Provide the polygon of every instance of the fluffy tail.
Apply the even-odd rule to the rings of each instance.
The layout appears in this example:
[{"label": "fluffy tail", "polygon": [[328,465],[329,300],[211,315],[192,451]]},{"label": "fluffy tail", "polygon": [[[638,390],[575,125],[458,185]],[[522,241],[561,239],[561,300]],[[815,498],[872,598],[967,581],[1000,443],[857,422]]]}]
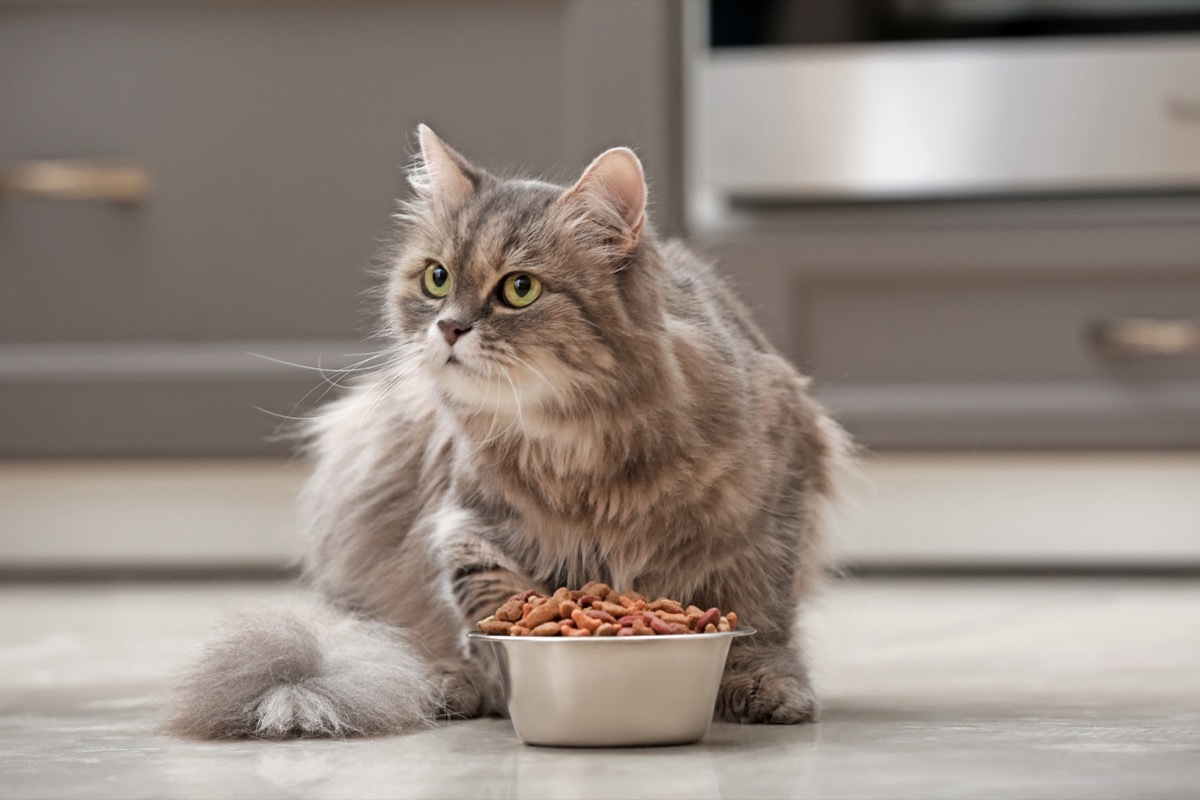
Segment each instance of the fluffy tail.
[{"label": "fluffy tail", "polygon": [[185,677],[175,696],[170,729],[179,735],[209,739],[237,737],[283,738],[321,736],[338,737],[395,733],[434,719],[442,700],[430,666],[421,658],[404,630],[386,624],[354,618],[328,609],[311,611],[277,612],[245,619],[232,636],[209,647],[199,662]]}]

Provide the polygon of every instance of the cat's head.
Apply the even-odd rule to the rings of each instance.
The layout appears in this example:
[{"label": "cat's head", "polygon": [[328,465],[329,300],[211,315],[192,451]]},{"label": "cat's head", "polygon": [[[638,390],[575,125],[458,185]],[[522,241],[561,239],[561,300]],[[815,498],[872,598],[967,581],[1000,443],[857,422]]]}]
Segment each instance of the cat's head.
[{"label": "cat's head", "polygon": [[641,164],[631,149],[613,148],[597,157],[574,185],[565,188],[540,181],[501,179],[473,165],[439,139],[427,126],[419,127],[420,155],[410,177],[415,195],[398,216],[402,230],[391,263],[385,316],[389,333],[400,342],[407,366],[430,380],[447,403],[465,411],[489,413],[500,407],[519,413],[535,408],[568,410],[618,396],[630,370],[648,357],[662,331],[661,265],[646,220],[647,189]]}]

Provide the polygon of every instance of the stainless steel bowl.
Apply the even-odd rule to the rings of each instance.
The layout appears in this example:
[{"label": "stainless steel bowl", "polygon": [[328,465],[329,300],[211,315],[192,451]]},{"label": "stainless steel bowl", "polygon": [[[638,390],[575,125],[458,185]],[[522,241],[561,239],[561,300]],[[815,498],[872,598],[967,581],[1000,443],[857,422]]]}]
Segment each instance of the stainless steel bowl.
[{"label": "stainless steel bowl", "polygon": [[701,740],[708,732],[725,663],[733,638],[753,634],[753,628],[740,628],[728,633],[623,637],[521,637],[468,634],[471,638],[491,642],[503,675],[508,710],[518,737],[527,744],[582,747],[604,747],[682,744]]}]

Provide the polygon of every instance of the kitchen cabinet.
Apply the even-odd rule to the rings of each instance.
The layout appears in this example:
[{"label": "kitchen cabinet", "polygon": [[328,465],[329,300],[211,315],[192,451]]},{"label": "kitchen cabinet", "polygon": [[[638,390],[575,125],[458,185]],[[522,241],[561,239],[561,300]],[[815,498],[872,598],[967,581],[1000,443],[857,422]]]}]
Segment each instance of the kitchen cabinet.
[{"label": "kitchen cabinet", "polygon": [[873,450],[900,450],[1193,449],[1200,445],[1200,198],[1183,195],[1159,197],[1059,198],[806,206],[733,210],[717,225],[696,231],[696,241],[724,264],[734,283],[784,352],[815,378],[815,391],[865,446]]},{"label": "kitchen cabinet", "polygon": [[[286,452],[287,445],[272,438],[282,416],[303,412],[325,390],[320,374],[278,362],[344,367],[371,349],[370,270],[388,234],[395,200],[406,192],[402,170],[414,150],[414,126],[423,121],[479,164],[568,180],[606,146],[637,146],[654,184],[655,211],[666,229],[678,225],[676,107],[678,9],[674,4],[595,0],[464,0],[379,3],[351,2],[12,3],[0,5],[0,170],[7,170],[0,204],[0,457],[235,456]],[[138,189],[93,190],[89,199],[68,199],[11,171],[21,166],[56,167],[70,190],[97,168],[132,177]]]}]

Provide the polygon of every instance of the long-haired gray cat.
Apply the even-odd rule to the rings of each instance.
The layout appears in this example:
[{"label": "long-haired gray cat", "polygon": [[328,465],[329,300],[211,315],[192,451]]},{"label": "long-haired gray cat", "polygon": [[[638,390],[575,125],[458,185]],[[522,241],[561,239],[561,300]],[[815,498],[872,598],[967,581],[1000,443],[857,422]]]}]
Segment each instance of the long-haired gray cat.
[{"label": "long-haired gray cat", "polygon": [[427,719],[492,714],[504,706],[491,654],[468,644],[465,632],[513,593],[602,580],[617,588],[735,611],[758,635],[734,642],[715,709],[723,720],[797,724],[814,718],[816,706],[796,628],[797,607],[822,571],[819,513],[845,442],[843,434],[806,393],[806,381],[771,347],[727,287],[679,242],[659,242],[645,216],[647,191],[640,161],[628,148],[605,151],[568,189],[538,181],[500,179],[469,163],[422,125],[414,198],[404,207],[385,296],[384,319],[394,358],[324,409],[307,431],[315,464],[303,507],[310,538],[303,572],[322,600],[317,609],[246,620],[228,639],[210,647],[178,693],[173,728],[196,737],[355,735],[395,733]]}]

